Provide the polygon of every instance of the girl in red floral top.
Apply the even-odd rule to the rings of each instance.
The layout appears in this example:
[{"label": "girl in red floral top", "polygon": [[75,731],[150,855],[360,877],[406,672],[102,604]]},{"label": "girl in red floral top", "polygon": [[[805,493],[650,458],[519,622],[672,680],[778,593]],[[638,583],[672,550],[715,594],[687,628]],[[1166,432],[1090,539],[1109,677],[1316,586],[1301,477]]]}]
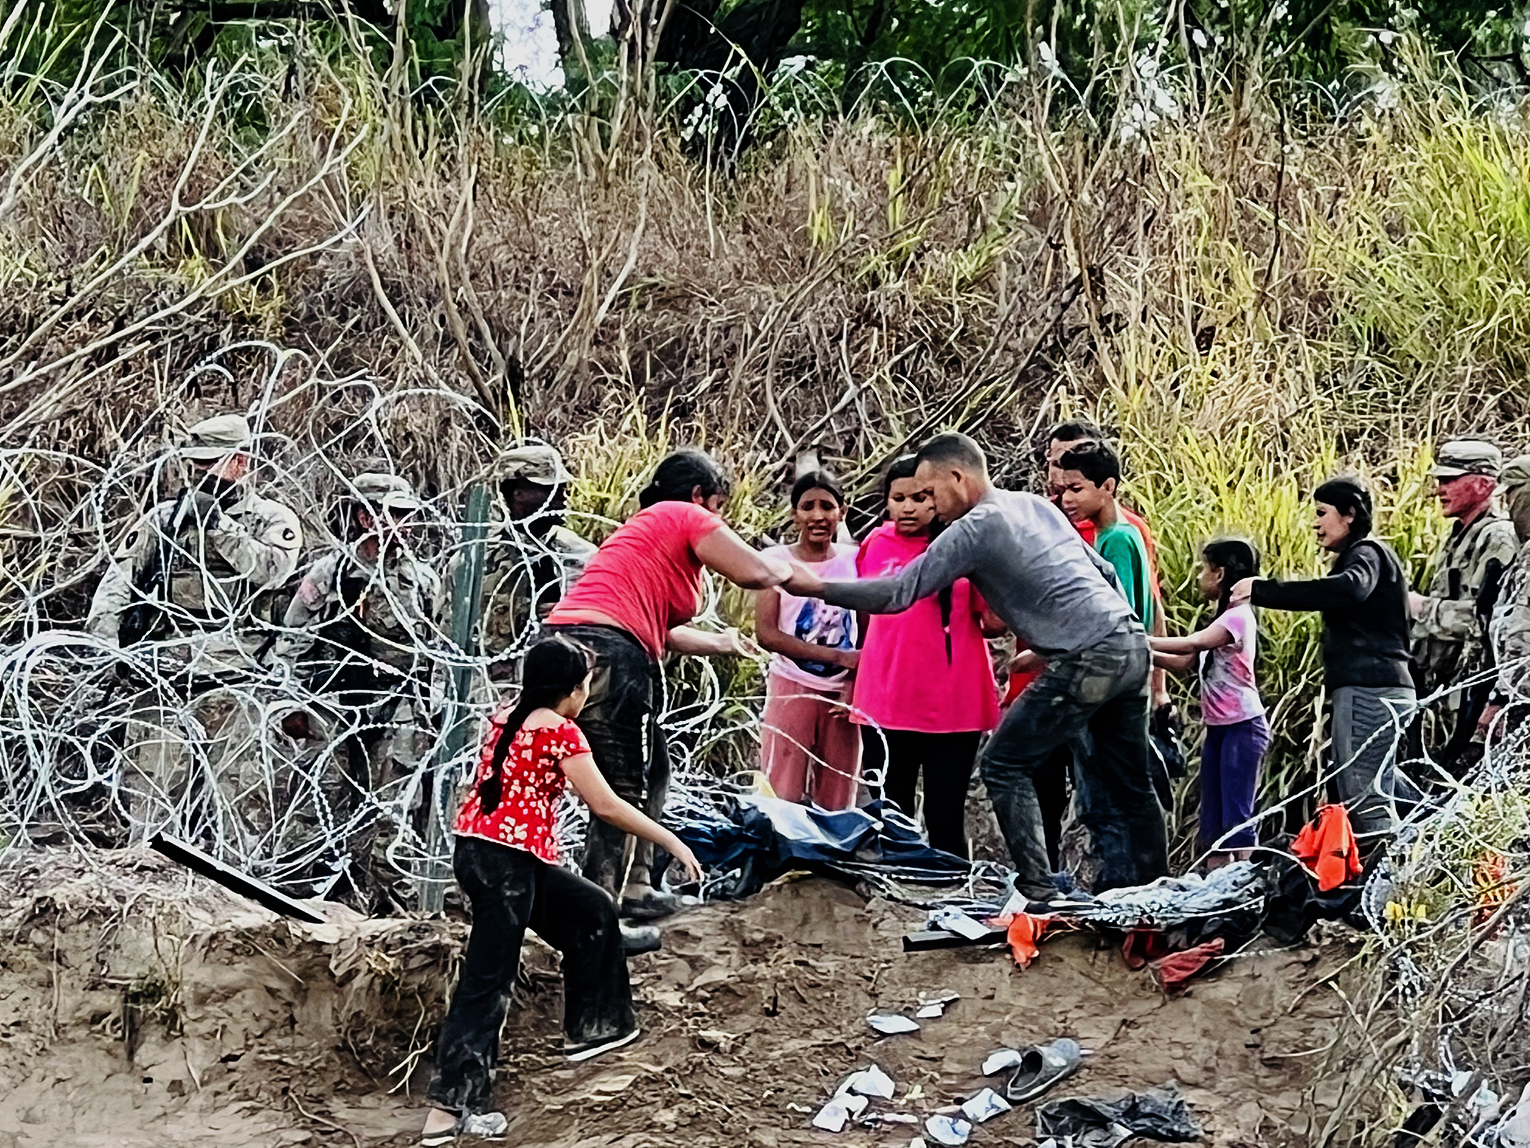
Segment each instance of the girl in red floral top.
[{"label": "girl in red floral top", "polygon": [[422,1144],[443,1145],[459,1135],[499,1136],[509,1124],[502,1113],[487,1111],[500,1032],[525,930],[529,928],[563,954],[565,1054],[577,1062],[628,1043],[639,1034],[633,1015],[625,951],[614,901],[601,887],[562,867],[553,828],[556,806],[569,783],[595,816],[666,850],[695,881],[703,876],[693,853],[674,835],[615,794],[596,766],[583,734],[574,722],[589,693],[592,658],[588,650],[561,636],[534,644],[524,659],[521,696],[514,708],[492,718],[471,789],[456,818],[455,876],[472,904],[472,926],[461,974],[439,1037],[437,1071],[428,1094],[435,1105],[426,1119]]}]

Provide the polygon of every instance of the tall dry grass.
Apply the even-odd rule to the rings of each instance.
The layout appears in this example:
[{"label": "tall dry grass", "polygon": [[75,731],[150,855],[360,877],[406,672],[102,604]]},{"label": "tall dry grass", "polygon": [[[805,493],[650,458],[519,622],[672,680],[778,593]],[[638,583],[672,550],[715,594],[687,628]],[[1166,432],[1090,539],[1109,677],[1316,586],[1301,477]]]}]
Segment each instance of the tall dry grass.
[{"label": "tall dry grass", "polygon": [[[944,109],[839,108],[805,77],[773,88],[759,141],[734,172],[695,162],[638,60],[628,97],[551,113],[415,98],[400,59],[385,68],[301,33],[183,80],[86,61],[71,82],[19,75],[14,40],[0,43],[0,452],[44,449],[0,486],[0,620],[8,630],[77,620],[95,539],[43,555],[27,539],[71,521],[97,464],[160,439],[169,422],[225,405],[246,408],[268,366],[259,348],[224,353],[234,373],[183,382],[210,353],[256,338],[297,350],[295,374],[372,379],[382,390],[446,386],[478,404],[472,428],[407,410],[389,428],[398,464],[428,492],[457,488],[490,436],[537,434],[563,443],[580,471],[576,510],[618,517],[665,446],[699,440],[741,476],[731,514],[754,537],[780,528],[783,485],[797,452],[812,447],[865,496],[885,460],[937,428],[962,427],[991,449],[1003,482],[1032,483],[1040,434],[1060,415],[1089,412],[1118,434],[1130,467],[1128,492],[1156,527],[1173,628],[1186,630],[1205,614],[1192,589],[1198,546],[1214,533],[1253,537],[1273,574],[1318,573],[1305,492],[1337,469],[1363,472],[1379,491],[1381,531],[1417,572],[1442,530],[1425,478],[1431,445],[1455,433],[1491,434],[1511,453],[1525,445],[1526,256],[1530,254],[1530,144],[1520,104],[1475,105],[1443,63],[1412,54],[1412,73],[1329,120],[1304,119],[1250,84],[1235,101],[1179,95],[1181,112],[1142,133],[1126,129],[1148,84],[1174,84],[1112,63],[1120,107],[1110,123],[1075,117],[1047,77],[976,68],[981,99],[954,98]],[[1260,672],[1278,735],[1264,796],[1274,800],[1310,781],[1322,738],[1314,619],[1266,614]],[[1372,1096],[1324,1133],[1324,1143],[1354,1142],[1386,1116]],[[1372,1086],[1386,1057],[1363,1061]]]}]

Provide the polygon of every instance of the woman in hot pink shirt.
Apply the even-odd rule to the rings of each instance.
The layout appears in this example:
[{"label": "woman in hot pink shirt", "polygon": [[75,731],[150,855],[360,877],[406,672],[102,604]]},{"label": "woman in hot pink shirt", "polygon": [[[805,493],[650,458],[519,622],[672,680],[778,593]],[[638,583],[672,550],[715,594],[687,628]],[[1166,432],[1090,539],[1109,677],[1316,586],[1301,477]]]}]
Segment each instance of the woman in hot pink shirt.
[{"label": "woman in hot pink shirt", "polygon": [[[880,756],[885,737],[884,795],[913,816],[916,786],[922,767],[924,784],[924,820],[931,846],[966,858],[968,852],[964,823],[966,794],[981,734],[996,728],[999,719],[998,698],[990,654],[979,623],[984,604],[964,578],[940,594],[920,601],[902,614],[871,615],[856,671],[854,720],[863,724],[868,758]],[[929,546],[934,509],[927,492],[914,480],[915,459],[911,456],[894,461],[883,483],[889,519],[862,542],[857,562],[859,578],[881,578],[894,574],[916,559]]]},{"label": "woman in hot pink shirt", "polygon": [[[589,698],[578,719],[599,768],[617,794],[659,820],[667,793],[670,765],[659,719],[663,701],[660,661],[666,650],[706,656],[754,652],[733,630],[715,634],[688,626],[701,605],[703,571],[710,568],[743,588],[766,589],[782,583],[792,572],[789,564],[762,557],[743,542],[718,516],[731,484],[720,466],[704,452],[689,449],[673,452],[660,462],[648,487],[639,496],[640,508],[602,544],[579,578],[550,614],[546,627],[592,650],[598,660]],[[597,821],[590,826],[582,866],[585,876],[621,900],[622,915],[637,919],[655,918],[673,910],[677,899],[654,886],[660,875],[651,872],[651,845],[639,841],[624,888],[623,860],[626,834]]]}]

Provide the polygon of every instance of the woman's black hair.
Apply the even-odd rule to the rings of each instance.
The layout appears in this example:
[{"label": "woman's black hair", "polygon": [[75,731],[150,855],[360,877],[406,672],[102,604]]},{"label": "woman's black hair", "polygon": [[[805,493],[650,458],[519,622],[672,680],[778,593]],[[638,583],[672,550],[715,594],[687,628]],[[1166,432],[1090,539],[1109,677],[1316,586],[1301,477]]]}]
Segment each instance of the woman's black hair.
[{"label": "woman's black hair", "polygon": [[[898,457],[888,467],[882,482],[882,498],[884,507],[890,496],[893,483],[898,480],[914,478],[918,467],[920,456],[911,454]],[[951,585],[947,586],[938,591],[937,598],[941,617],[948,667],[952,662],[952,639],[950,629],[953,610],[953,593]],[[931,521],[928,535],[932,541],[944,527],[938,517]]]},{"label": "woman's black hair", "polygon": [[514,738],[531,713],[538,708],[554,708],[584,682],[593,668],[594,658],[587,648],[558,634],[534,643],[525,655],[521,669],[522,687],[516,704],[499,727],[488,775],[479,783],[478,794],[482,812],[488,814],[497,809],[503,793],[503,766]]},{"label": "woman's black hair", "polygon": [[1354,515],[1350,528],[1350,541],[1357,541],[1367,536],[1373,528],[1373,505],[1370,493],[1356,477],[1335,477],[1317,487],[1313,494],[1314,501],[1332,506],[1342,515]]},{"label": "woman's black hair", "polygon": [[791,506],[795,510],[803,495],[812,489],[821,489],[831,495],[839,507],[845,507],[845,496],[838,480],[825,471],[820,470],[806,473],[796,479],[791,490]]},{"label": "woman's black hair", "polygon": [[1208,541],[1201,550],[1206,565],[1223,571],[1221,594],[1217,612],[1218,616],[1227,611],[1232,587],[1239,581],[1258,576],[1260,567],[1259,555],[1254,545],[1245,539],[1234,537],[1224,537]]},{"label": "woman's black hair", "polygon": [[698,488],[703,499],[718,495],[728,496],[733,486],[724,469],[705,452],[694,448],[684,448],[670,453],[657,466],[650,482],[639,494],[640,507],[645,508],[667,501],[691,502]]},{"label": "woman's black hair", "polygon": [[918,467],[918,457],[912,453],[896,458],[888,467],[881,482],[881,496],[884,507],[890,496],[894,482],[901,480],[914,478]]}]

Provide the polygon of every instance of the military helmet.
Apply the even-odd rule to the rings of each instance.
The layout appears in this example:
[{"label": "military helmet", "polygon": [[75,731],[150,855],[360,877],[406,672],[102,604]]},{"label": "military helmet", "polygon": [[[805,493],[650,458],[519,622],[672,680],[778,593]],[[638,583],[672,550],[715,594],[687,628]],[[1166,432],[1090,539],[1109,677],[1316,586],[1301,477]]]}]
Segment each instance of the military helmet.
[{"label": "military helmet", "polygon": [[553,487],[569,483],[572,479],[559,452],[551,446],[543,444],[527,444],[503,450],[495,462],[494,472],[501,481],[520,480],[539,486]]},{"label": "military helmet", "polygon": [[393,515],[400,515],[420,509],[425,505],[415,493],[411,484],[400,476],[382,472],[366,472],[353,477],[351,485],[360,499],[374,509]]},{"label": "military helmet", "polygon": [[248,421],[242,416],[227,414],[204,419],[190,427],[178,451],[187,459],[204,462],[217,462],[234,453],[248,449],[253,442],[254,436]]}]

